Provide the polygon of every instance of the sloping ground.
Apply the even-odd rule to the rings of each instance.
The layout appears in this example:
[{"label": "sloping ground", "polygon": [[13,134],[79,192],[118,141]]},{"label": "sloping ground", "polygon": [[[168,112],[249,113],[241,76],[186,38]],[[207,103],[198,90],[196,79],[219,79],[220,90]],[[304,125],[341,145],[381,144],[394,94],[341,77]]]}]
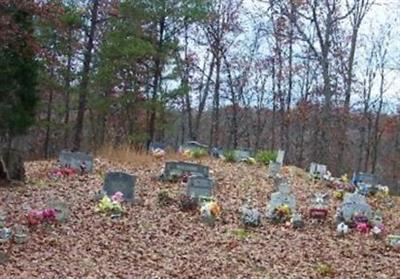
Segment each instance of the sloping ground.
[{"label": "sloping ground", "polygon": [[[273,190],[272,181],[267,180],[265,167],[230,164],[215,160],[207,159],[202,162],[209,165],[217,182],[216,195],[224,211],[213,229],[200,222],[199,215],[181,212],[177,204],[161,208],[157,203],[157,194],[162,189],[168,189],[173,197],[185,191],[182,185],[151,181],[151,177],[158,174],[163,165],[162,161],[145,164],[123,164],[111,163],[105,160],[95,160],[96,173],[87,177],[70,177],[57,182],[48,182],[46,175],[52,166],[50,162],[34,162],[27,164],[28,186],[10,189],[0,188],[1,206],[9,212],[9,224],[18,220],[25,223],[24,212],[27,208],[41,209],[51,198],[61,198],[68,202],[72,213],[69,222],[50,229],[40,228],[31,233],[29,243],[13,247],[10,260],[4,267],[0,265],[0,278],[194,278],[321,278],[323,271],[316,267],[322,263],[330,266],[335,278],[400,278],[399,253],[387,248],[384,240],[376,240],[371,236],[353,232],[344,238],[338,238],[330,222],[339,203],[331,197],[330,204],[330,221],[324,224],[312,224],[307,219],[305,229],[300,231],[268,223],[264,218],[262,227],[255,229],[246,237],[239,237],[232,232],[240,227],[240,215],[238,211],[244,198],[252,197],[260,211],[265,212],[267,197]],[[138,175],[136,193],[142,202],[137,205],[126,208],[126,213],[120,220],[113,220],[93,211],[96,203],[92,200],[94,192],[101,188],[103,174],[110,169],[122,169]],[[303,171],[290,166],[285,172],[291,179],[300,211],[307,216],[311,194],[316,191],[332,191],[321,184],[312,184]],[[400,231],[399,218],[400,203],[395,201],[395,207],[388,209],[383,201],[370,200],[371,204],[382,211],[386,227],[391,233]]]}]

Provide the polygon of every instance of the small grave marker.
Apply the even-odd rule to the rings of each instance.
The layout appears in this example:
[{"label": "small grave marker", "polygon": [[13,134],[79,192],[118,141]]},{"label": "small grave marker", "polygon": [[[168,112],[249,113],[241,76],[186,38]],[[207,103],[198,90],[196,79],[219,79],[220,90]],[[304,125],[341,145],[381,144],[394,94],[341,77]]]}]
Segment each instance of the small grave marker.
[{"label": "small grave marker", "polygon": [[276,163],[280,164],[280,166],[283,166],[284,161],[285,151],[281,150],[279,150],[277,156]]},{"label": "small grave marker", "polygon": [[121,172],[108,172],[105,178],[103,190],[107,195],[107,196],[111,197],[117,192],[123,193],[123,199],[132,202],[134,199],[134,189],[136,181],[136,176],[129,174]]},{"label": "small grave marker", "polygon": [[63,167],[70,167],[77,170],[82,170],[83,167],[87,172],[92,172],[93,168],[93,158],[91,155],[81,152],[73,152],[64,150],[60,152],[59,159],[59,164]]},{"label": "small grave marker", "polygon": [[247,159],[252,156],[251,155],[249,151],[245,150],[234,150],[234,153],[235,161],[239,162],[247,160]]},{"label": "small grave marker", "polygon": [[191,197],[197,199],[200,197],[212,197],[212,193],[214,185],[214,184],[213,180],[209,179],[208,177],[200,176],[190,176],[187,183],[186,188],[186,196]]},{"label": "small grave marker", "polygon": [[273,162],[271,161],[268,166],[268,177],[273,178],[277,177],[281,169],[281,165],[279,163],[275,162]]},{"label": "small grave marker", "polygon": [[310,166],[310,174],[314,176],[317,175],[321,177],[327,174],[327,167],[326,165],[318,164],[313,162]]},{"label": "small grave marker", "polygon": [[313,206],[310,210],[310,217],[316,219],[323,220],[327,218],[328,212],[327,206],[328,194],[316,193],[313,195],[312,202]]}]

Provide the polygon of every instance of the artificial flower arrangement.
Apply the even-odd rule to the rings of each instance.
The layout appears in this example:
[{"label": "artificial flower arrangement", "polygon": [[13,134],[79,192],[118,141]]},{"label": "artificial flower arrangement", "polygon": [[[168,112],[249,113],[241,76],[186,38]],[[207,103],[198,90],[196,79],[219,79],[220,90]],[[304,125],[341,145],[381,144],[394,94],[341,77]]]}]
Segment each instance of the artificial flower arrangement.
[{"label": "artificial flower arrangement", "polygon": [[153,149],[151,153],[153,157],[155,157],[157,159],[164,159],[166,154],[165,150],[164,150],[160,148],[155,148],[157,149]]},{"label": "artificial flower arrangement", "polygon": [[30,210],[27,215],[27,219],[29,226],[34,227],[32,226],[37,226],[44,223],[45,224],[50,224],[55,222],[56,220],[56,210],[53,208],[45,208],[47,209],[39,210]]},{"label": "artificial flower arrangement", "polygon": [[291,219],[292,211],[288,204],[282,204],[274,209],[273,212],[272,216],[272,220],[279,222],[285,222]]},{"label": "artificial flower arrangement", "polygon": [[74,176],[78,173],[77,172],[74,168],[68,167],[59,167],[61,168],[57,168],[51,171],[50,175],[49,173],[50,178],[55,179],[63,178],[68,177]]},{"label": "artificial flower arrangement", "polygon": [[251,157],[247,157],[244,161],[246,163],[250,165],[255,165],[257,162],[255,158]]},{"label": "artificial flower arrangement", "polygon": [[336,190],[333,192],[333,196],[337,199],[342,200],[344,196],[344,190]]},{"label": "artificial flower arrangement", "polygon": [[247,202],[242,206],[241,211],[242,214],[241,219],[243,224],[247,227],[256,227],[260,225],[261,223],[261,215],[259,211],[251,206],[250,207],[250,202]]},{"label": "artificial flower arrangement", "polygon": [[123,193],[119,192],[117,192],[110,198],[106,195],[101,199],[98,205],[94,211],[99,212],[107,214],[111,214],[111,217],[120,217],[123,212],[123,208],[121,204],[124,200],[123,197]]},{"label": "artificial flower arrangement", "polygon": [[210,197],[201,197],[199,198],[200,204],[200,213],[203,220],[205,222],[210,225],[214,225],[214,223],[216,219],[221,213],[221,208],[217,201],[214,198]]}]

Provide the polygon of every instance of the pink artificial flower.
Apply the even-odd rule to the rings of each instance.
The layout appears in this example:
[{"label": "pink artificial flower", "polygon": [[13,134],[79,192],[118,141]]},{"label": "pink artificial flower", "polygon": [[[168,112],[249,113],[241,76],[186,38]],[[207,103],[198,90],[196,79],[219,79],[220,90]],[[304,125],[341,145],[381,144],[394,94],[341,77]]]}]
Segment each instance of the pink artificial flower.
[{"label": "pink artificial flower", "polygon": [[358,223],[357,226],[357,230],[361,233],[368,233],[369,231],[369,227],[367,223]]},{"label": "pink artificial flower", "polygon": [[44,219],[48,221],[50,221],[56,219],[56,213],[55,209],[51,208],[47,208],[49,209],[45,209],[41,212],[43,219]]},{"label": "pink artificial flower", "polygon": [[124,201],[123,197],[123,193],[119,192],[116,192],[112,197],[112,201],[115,202],[116,202],[120,203]]}]

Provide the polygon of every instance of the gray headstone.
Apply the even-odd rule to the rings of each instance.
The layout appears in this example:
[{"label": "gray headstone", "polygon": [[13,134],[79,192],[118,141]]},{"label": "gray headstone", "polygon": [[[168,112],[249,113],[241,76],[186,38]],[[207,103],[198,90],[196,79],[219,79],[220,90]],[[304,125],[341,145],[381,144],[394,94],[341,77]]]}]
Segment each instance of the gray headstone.
[{"label": "gray headstone", "polygon": [[211,197],[214,185],[214,184],[213,180],[203,176],[190,176],[187,183],[186,190],[186,194],[187,196],[196,198],[203,197]]},{"label": "gray headstone", "polygon": [[341,206],[341,214],[345,222],[351,222],[353,217],[356,213],[361,214],[368,218],[370,220],[372,219],[373,215],[372,209],[371,208],[366,201],[364,196],[361,195],[357,193],[353,193],[351,194],[346,194],[344,197],[343,202]]},{"label": "gray headstone", "polygon": [[129,201],[133,201],[135,197],[134,193],[134,189],[136,181],[136,176],[129,174],[121,172],[110,172],[106,174],[104,183],[103,190],[107,195],[107,196],[111,197],[117,192],[123,193],[123,199]]},{"label": "gray headstone", "polygon": [[246,160],[250,157],[251,157],[251,155],[249,151],[245,150],[234,150],[234,154],[235,160],[236,161],[238,162]]},{"label": "gray headstone", "polygon": [[281,167],[280,163],[274,162],[271,161],[268,166],[268,177],[274,178],[279,174]]},{"label": "gray headstone", "polygon": [[276,163],[279,163],[282,167],[284,162],[285,151],[281,150],[279,150],[277,156]]},{"label": "gray headstone", "polygon": [[170,161],[165,163],[164,175],[166,179],[171,179],[173,174],[177,174],[180,175],[186,173],[188,173],[192,175],[199,176],[209,177],[209,168],[210,167],[197,164],[185,162]]},{"label": "gray headstone", "polygon": [[278,191],[283,194],[287,194],[291,193],[291,186],[287,181],[283,180],[282,182],[278,184]]},{"label": "gray headstone", "polygon": [[279,192],[274,192],[276,193],[271,194],[271,199],[267,207],[267,216],[272,216],[275,209],[284,204],[288,205],[292,212],[294,212],[296,207],[296,202],[295,198],[293,194],[287,194]]},{"label": "gray headstone", "polygon": [[73,152],[64,150],[60,152],[59,159],[59,164],[63,167],[70,167],[79,170],[81,169],[81,165],[84,164],[88,172],[92,172],[93,170],[93,156],[90,155],[82,152]]},{"label": "gray headstone", "polygon": [[361,182],[369,185],[374,186],[378,184],[378,177],[375,175],[370,173],[366,173],[360,172],[352,179],[357,183]]}]

